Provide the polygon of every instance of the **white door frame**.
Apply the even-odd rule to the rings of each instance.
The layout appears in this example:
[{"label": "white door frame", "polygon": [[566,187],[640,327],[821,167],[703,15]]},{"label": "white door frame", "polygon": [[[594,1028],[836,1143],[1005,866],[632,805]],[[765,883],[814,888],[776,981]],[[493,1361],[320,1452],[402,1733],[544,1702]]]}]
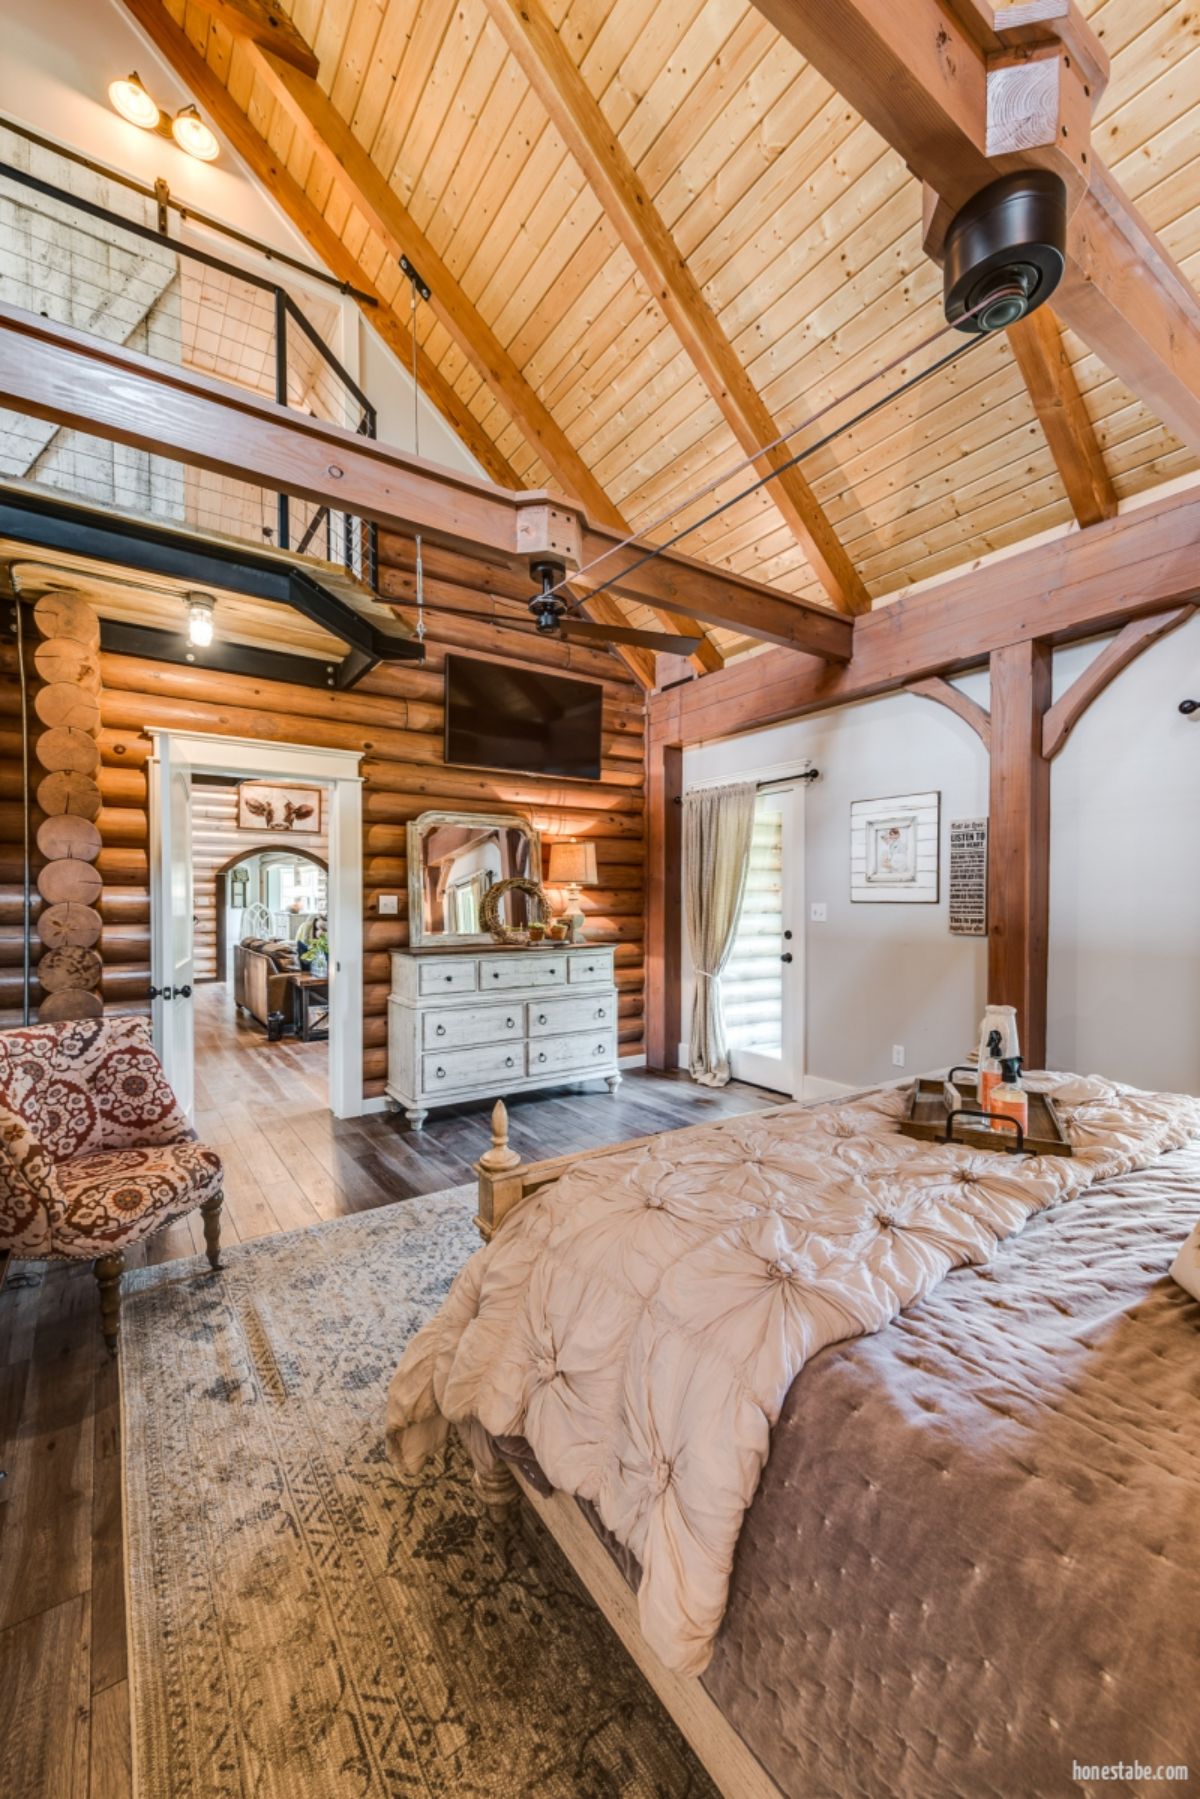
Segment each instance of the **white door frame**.
[{"label": "white door frame", "polygon": [[[153,745],[149,774],[151,935],[157,956],[159,937],[156,921],[170,889],[169,825],[159,798],[162,768],[186,768],[191,775],[220,774],[285,781],[298,780],[322,785],[328,792],[329,932],[332,955],[330,966],[329,1105],[335,1117],[346,1118],[363,1114],[363,868],[361,754],[309,746],[148,728]],[[151,982],[161,984],[156,971]]]}]

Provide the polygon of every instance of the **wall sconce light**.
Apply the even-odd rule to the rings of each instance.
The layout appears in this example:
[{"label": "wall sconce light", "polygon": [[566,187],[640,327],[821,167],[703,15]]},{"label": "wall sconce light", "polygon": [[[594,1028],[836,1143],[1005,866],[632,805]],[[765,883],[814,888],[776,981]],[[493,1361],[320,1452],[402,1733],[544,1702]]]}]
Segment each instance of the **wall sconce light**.
[{"label": "wall sconce light", "polygon": [[137,127],[171,139],[185,152],[198,160],[213,161],[219,154],[219,141],[201,117],[194,104],[185,105],[174,117],[163,113],[134,70],[128,77],[113,80],[107,88],[110,102],[121,117]]},{"label": "wall sconce light", "polygon": [[214,618],[215,602],[210,595],[191,591],[187,596],[188,632],[188,642],[192,647],[205,648],[212,644],[214,632]]}]

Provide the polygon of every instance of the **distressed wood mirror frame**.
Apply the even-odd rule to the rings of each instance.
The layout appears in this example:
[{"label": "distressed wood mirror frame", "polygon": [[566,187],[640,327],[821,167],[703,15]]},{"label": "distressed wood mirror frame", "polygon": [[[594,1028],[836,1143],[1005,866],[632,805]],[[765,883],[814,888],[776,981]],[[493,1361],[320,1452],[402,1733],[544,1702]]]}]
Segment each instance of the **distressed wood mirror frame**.
[{"label": "distressed wood mirror frame", "polygon": [[491,932],[449,932],[430,929],[427,922],[425,900],[426,842],[433,832],[445,829],[459,829],[481,833],[517,831],[527,840],[527,868],[518,871],[501,869],[501,873],[520,872],[539,887],[542,879],[540,835],[526,816],[519,813],[484,813],[431,810],[421,814],[407,825],[408,892],[409,908],[409,941],[412,948],[495,945]]}]

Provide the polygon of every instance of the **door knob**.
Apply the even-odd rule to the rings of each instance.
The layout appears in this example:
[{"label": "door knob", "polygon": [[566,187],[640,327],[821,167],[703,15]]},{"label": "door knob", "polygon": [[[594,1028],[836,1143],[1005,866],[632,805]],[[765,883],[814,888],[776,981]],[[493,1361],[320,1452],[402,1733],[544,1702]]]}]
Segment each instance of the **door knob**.
[{"label": "door knob", "polygon": [[190,984],[186,984],[179,987],[175,990],[178,997],[186,998],[190,998],[192,993],[192,988]]},{"label": "door knob", "polygon": [[793,954],[790,952],[784,952],[780,957],[781,962],[789,964],[793,962]]}]

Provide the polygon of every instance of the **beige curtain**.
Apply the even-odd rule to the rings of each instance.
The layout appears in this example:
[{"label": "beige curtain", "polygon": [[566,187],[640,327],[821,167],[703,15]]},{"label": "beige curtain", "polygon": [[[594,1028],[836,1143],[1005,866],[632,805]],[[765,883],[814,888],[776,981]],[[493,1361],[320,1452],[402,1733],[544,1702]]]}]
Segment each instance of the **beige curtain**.
[{"label": "beige curtain", "polygon": [[717,1087],[730,1081],[730,1072],[721,1005],[720,975],[731,953],[749,866],[757,788],[753,783],[694,791],[685,796],[683,830],[685,912],[695,978],[688,1065],[694,1080]]}]

